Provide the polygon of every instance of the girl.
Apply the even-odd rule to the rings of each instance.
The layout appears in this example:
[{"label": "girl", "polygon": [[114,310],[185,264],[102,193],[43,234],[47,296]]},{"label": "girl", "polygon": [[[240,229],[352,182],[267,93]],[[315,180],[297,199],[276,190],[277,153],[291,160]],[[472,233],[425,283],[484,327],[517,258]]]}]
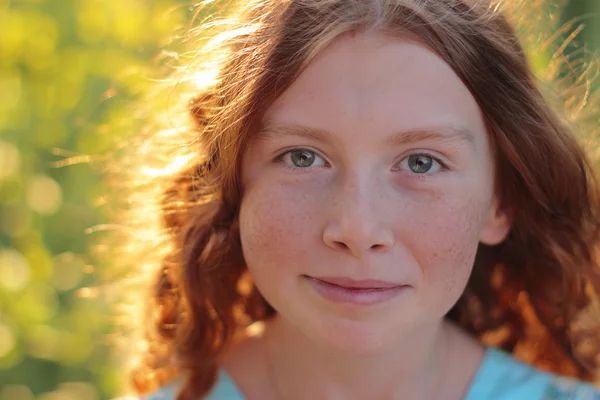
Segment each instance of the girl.
[{"label": "girl", "polygon": [[[137,239],[148,237],[160,254],[161,266],[139,261],[154,279],[145,317],[150,322],[140,352],[143,357],[131,376],[145,399],[491,399],[600,399],[591,383],[596,360],[595,310],[598,287],[599,193],[592,167],[566,122],[553,112],[540,92],[523,51],[499,4],[482,0],[247,0],[226,6],[235,13],[231,20],[206,25],[224,31],[207,42],[199,56],[202,71],[218,70],[212,81],[204,81],[189,108],[192,126],[158,134],[160,144],[182,136],[184,145],[163,154],[171,160],[167,168],[133,170],[139,182],[144,174],[153,176],[151,187],[160,191],[161,240],[138,230]],[[141,207],[154,196],[145,193],[129,202]],[[141,154],[157,156],[144,142]]]}]

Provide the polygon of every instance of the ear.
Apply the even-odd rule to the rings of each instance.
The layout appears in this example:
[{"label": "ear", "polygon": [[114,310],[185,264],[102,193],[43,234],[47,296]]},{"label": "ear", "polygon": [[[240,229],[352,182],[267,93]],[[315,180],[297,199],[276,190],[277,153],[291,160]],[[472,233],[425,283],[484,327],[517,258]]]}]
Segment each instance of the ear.
[{"label": "ear", "polygon": [[487,218],[480,235],[480,242],[487,245],[492,246],[499,244],[506,238],[512,226],[513,220],[513,214],[512,210],[499,207],[499,202],[495,196],[491,203]]}]

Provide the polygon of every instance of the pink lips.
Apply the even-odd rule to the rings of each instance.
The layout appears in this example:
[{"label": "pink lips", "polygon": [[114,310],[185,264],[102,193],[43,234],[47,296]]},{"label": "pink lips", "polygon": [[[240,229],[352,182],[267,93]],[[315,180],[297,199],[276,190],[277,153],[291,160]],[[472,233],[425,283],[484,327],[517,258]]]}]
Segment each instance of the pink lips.
[{"label": "pink lips", "polygon": [[330,301],[360,305],[372,305],[384,302],[392,299],[408,288],[406,285],[376,280],[355,280],[343,277],[318,277],[318,278],[306,276],[309,284],[322,296]]},{"label": "pink lips", "polygon": [[350,278],[342,277],[315,277],[313,278],[324,282],[352,289],[353,288],[368,288],[372,289],[381,288],[388,288],[402,286],[400,284],[383,281],[375,280],[354,280]]}]

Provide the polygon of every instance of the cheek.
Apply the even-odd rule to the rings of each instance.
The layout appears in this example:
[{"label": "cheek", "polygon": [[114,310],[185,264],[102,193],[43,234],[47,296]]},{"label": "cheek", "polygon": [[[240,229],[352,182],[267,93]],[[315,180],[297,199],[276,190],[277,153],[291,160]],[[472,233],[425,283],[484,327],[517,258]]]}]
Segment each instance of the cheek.
[{"label": "cheek", "polygon": [[479,236],[487,211],[486,200],[466,194],[456,195],[445,194],[427,202],[421,203],[419,208],[423,211],[414,211],[407,215],[412,215],[409,225],[420,228],[401,233],[403,242],[411,251],[421,269],[422,277],[421,284],[426,293],[425,297],[428,301],[435,302],[434,309],[444,308],[446,312],[458,299],[463,292],[471,272],[479,241]]},{"label": "cheek", "polygon": [[277,188],[270,185],[264,188],[259,185],[254,185],[251,190],[245,193],[242,202],[240,212],[240,233],[245,260],[250,270],[256,277],[267,271],[271,274],[279,275],[291,269],[299,269],[308,260],[306,249],[317,244],[318,234],[315,210],[316,202],[310,198],[286,187]]}]

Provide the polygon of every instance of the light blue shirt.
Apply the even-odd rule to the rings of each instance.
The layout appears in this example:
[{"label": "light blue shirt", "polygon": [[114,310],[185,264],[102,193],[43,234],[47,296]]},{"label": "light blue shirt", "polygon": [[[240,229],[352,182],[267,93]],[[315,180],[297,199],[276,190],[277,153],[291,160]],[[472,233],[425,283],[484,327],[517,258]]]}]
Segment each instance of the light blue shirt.
[{"label": "light blue shirt", "polygon": [[[464,400],[600,400],[600,391],[592,385],[572,379],[543,372],[517,360],[507,353],[494,348],[488,348],[483,361],[477,372]],[[216,385],[206,400],[244,400],[243,396],[231,378],[224,369],[220,369]],[[173,382],[143,400],[174,400],[178,384]]]}]

